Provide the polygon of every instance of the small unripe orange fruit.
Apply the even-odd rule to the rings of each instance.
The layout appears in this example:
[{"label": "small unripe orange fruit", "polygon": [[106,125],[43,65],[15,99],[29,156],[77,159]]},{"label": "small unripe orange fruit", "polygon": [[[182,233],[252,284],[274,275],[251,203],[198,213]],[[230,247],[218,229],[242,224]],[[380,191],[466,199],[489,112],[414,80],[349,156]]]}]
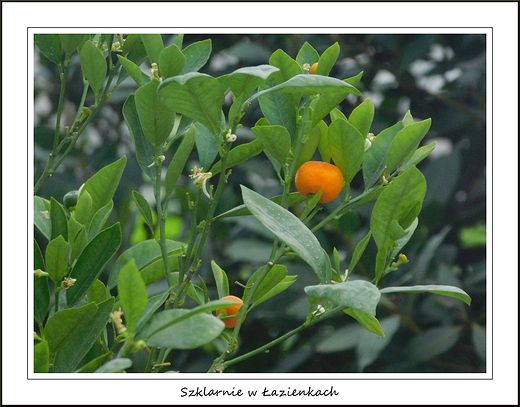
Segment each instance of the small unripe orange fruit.
[{"label": "small unripe orange fruit", "polygon": [[[237,314],[241,308],[243,303],[242,299],[232,295],[221,298],[221,300],[225,300],[234,301],[238,302],[240,304],[231,305],[225,308],[215,310],[218,317],[224,317],[233,316]],[[227,328],[233,328],[236,326],[238,319],[237,317],[233,317],[229,318],[222,319],[222,320]]]},{"label": "small unripe orange fruit", "polygon": [[301,194],[307,197],[316,194],[320,191],[322,192],[319,202],[326,203],[331,201],[338,197],[344,186],[344,178],[340,169],[334,165],[325,162],[313,161],[309,161],[302,165],[297,172],[295,180],[296,187]]},{"label": "small unripe orange fruit", "polygon": [[311,74],[315,74],[318,66],[318,63],[317,62],[315,63],[311,66],[310,71]]}]

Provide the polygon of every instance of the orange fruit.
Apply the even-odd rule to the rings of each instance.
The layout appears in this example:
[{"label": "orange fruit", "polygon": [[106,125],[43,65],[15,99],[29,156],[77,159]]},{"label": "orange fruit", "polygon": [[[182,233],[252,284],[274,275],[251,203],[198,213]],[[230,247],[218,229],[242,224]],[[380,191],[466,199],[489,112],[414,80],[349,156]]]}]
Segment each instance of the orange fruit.
[{"label": "orange fruit", "polygon": [[319,202],[324,203],[332,201],[339,195],[343,188],[344,184],[344,178],[342,173],[339,168],[334,165],[325,162],[313,161],[309,161],[304,164],[298,169],[295,180],[296,186],[299,192],[306,197],[317,194],[320,190],[322,193]]},{"label": "orange fruit", "polygon": [[317,62],[315,63],[311,66],[310,71],[311,74],[315,74],[317,69],[318,64]]},{"label": "orange fruit", "polygon": [[229,306],[225,308],[215,310],[218,317],[221,317],[227,328],[233,328],[236,326],[238,319],[237,317],[228,317],[233,316],[237,314],[241,308],[243,303],[242,299],[232,295],[221,298],[221,300],[226,300],[239,302],[239,304]]}]

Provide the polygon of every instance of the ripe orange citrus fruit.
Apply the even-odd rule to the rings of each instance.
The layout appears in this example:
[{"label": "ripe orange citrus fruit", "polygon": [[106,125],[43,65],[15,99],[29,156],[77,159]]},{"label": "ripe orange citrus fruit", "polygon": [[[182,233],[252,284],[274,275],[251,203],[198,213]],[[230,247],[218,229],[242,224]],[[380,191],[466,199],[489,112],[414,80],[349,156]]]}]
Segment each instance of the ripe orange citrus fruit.
[{"label": "ripe orange citrus fruit", "polygon": [[317,69],[318,64],[317,62],[315,63],[311,66],[310,71],[311,74],[315,74]]},{"label": "ripe orange citrus fruit", "polygon": [[[231,295],[221,298],[221,300],[226,300],[239,302],[239,304],[229,306],[225,308],[215,310],[218,317],[227,317],[232,316],[237,314],[242,306],[243,302],[241,298]],[[237,317],[232,317],[230,318],[224,318],[222,319],[225,324],[226,328],[233,328],[236,326],[238,319]]]},{"label": "ripe orange citrus fruit", "polygon": [[322,193],[319,202],[324,203],[332,201],[339,195],[343,188],[344,184],[344,178],[342,173],[339,168],[334,165],[325,162],[313,161],[309,161],[302,165],[297,172],[295,180],[296,186],[299,192],[306,197],[317,194],[320,190]]}]

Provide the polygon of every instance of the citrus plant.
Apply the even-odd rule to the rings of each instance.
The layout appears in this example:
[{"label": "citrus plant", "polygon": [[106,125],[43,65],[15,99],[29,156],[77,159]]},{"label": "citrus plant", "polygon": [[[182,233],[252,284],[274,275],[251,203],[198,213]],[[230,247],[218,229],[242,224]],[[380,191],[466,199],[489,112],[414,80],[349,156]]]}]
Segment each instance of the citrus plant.
[{"label": "citrus plant", "polygon": [[[365,99],[347,115],[339,107],[348,95],[364,96],[358,88],[363,74],[341,79],[329,76],[340,52],[337,42],[320,54],[306,42],[294,58],[279,48],[271,56],[268,64],[242,68],[218,77],[199,72],[211,56],[211,40],[203,40],[184,47],[182,34],[166,47],[160,34],[100,35],[36,35],[35,42],[42,54],[58,66],[62,78],[52,153],[44,170],[35,183],[34,223],[46,244],[34,243],[34,315],[35,325],[34,372],[117,372],[132,368],[136,355],[147,355],[146,372],[168,371],[169,357],[179,350],[216,348],[218,352],[206,371],[218,372],[260,354],[304,330],[337,315],[355,319],[366,333],[383,337],[396,331],[376,318],[376,308],[386,294],[426,293],[458,298],[469,305],[472,299],[460,288],[447,285],[421,285],[381,287],[384,277],[408,261],[403,251],[417,227],[427,184],[417,165],[432,152],[436,144],[420,145],[430,127],[430,119],[416,121],[410,113],[376,135],[370,133],[375,109],[371,99]],[[124,155],[89,178],[62,199],[35,195],[68,155],[92,119],[121,83],[133,80],[135,92],[126,95],[122,110],[135,152],[135,158],[154,195],[152,199],[134,190],[131,197],[151,237],[125,246],[127,225],[113,221],[114,198],[129,158]],[[202,257],[212,229],[223,219],[253,216],[273,237],[270,253],[261,266],[244,281],[230,287],[228,273],[214,261],[207,265]],[[309,309],[301,325],[243,354],[238,340],[246,318],[262,303],[283,294],[300,275],[290,274],[286,262],[301,261],[301,273],[312,273],[314,283],[305,287]],[[279,179],[282,194],[269,198],[243,184],[241,188],[242,203],[222,212],[220,205],[234,167],[264,154]],[[371,211],[369,232],[355,244],[348,269],[342,270],[336,248],[328,253],[320,243],[318,231],[365,204]],[[62,130],[61,117],[71,61],[78,54],[85,87],[73,122]],[[192,219],[186,239],[175,240],[166,232],[172,205],[181,205]],[[352,274],[371,240],[378,247],[370,279],[355,279]],[[242,119],[251,106],[259,106],[262,116],[251,129],[252,141],[239,140]],[[185,196],[176,193],[187,173],[194,184]],[[363,181],[364,189],[353,197],[350,186],[355,177]],[[162,281],[164,289],[152,296],[150,286]],[[211,268],[212,281],[202,279],[201,269]],[[325,203],[330,210],[324,217],[316,217]],[[240,298],[229,292],[241,290]]]}]

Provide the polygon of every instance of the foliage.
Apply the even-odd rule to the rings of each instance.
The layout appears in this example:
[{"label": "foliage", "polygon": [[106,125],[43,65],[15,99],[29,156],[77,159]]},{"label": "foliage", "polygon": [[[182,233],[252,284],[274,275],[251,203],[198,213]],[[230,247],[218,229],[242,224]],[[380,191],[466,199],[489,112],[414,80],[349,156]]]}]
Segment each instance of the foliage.
[{"label": "foliage", "polygon": [[[435,119],[429,119],[424,105],[393,118],[386,107],[400,98],[412,98],[417,89],[406,89],[402,96],[390,90],[382,100],[364,82],[376,86],[377,62],[383,49],[396,49],[394,78],[409,79],[412,63],[438,44],[447,55],[449,36],[417,36],[409,41],[399,36],[365,36],[375,51],[374,61],[360,69],[351,63],[361,52],[344,37],[332,42],[328,36],[315,36],[294,49],[284,36],[280,48],[257,36],[245,58],[236,37],[192,38],[188,46],[184,35],[40,35],[34,37],[44,65],[60,75],[54,130],[48,130],[42,117],[35,127],[34,268],[35,372],[44,372],[285,371],[452,371],[458,368],[444,367],[442,357],[456,351],[470,337],[481,363],[461,362],[468,371],[480,371],[485,364],[483,320],[471,315],[477,297],[486,275],[465,272],[455,261],[458,249],[446,241],[456,227],[470,251],[486,243],[467,234],[479,223],[446,222],[448,202],[461,176],[462,144],[451,154],[432,160],[437,142],[427,135],[440,133]],[[306,199],[293,190],[296,171],[304,162],[314,159],[337,164],[345,179],[344,192],[331,203],[319,204],[319,195]],[[227,328],[214,312],[236,303],[220,299],[232,293],[243,299],[235,328]],[[227,51],[248,65],[220,71],[214,65]],[[61,128],[67,106],[78,106],[68,126]],[[338,351],[343,361],[312,366],[316,357],[331,362]],[[461,67],[446,56],[440,60],[453,70]],[[478,35],[453,39],[453,43],[478,40]],[[68,167],[83,171],[79,176],[62,171]],[[273,351],[262,363],[256,363],[267,350]],[[84,85],[77,95],[73,83]],[[316,74],[310,73],[310,66],[317,62]],[[461,263],[470,270],[479,265]],[[267,45],[278,50],[266,54]],[[99,147],[91,142],[101,136]]]}]

